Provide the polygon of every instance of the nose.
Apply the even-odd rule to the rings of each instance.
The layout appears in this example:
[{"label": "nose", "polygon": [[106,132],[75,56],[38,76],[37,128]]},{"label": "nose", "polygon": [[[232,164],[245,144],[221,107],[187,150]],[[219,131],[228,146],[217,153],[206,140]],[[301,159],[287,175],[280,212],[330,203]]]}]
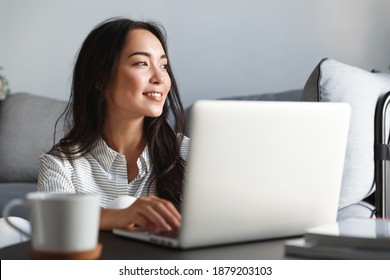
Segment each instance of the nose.
[{"label": "nose", "polygon": [[154,69],[151,77],[150,82],[154,84],[162,84],[166,81],[165,80],[163,73],[161,73],[161,70],[157,68],[158,69]]}]

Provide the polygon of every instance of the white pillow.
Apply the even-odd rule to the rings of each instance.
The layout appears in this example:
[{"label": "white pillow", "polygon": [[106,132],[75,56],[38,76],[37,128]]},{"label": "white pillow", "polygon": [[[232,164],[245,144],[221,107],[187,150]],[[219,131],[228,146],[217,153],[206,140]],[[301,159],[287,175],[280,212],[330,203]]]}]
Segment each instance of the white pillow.
[{"label": "white pillow", "polygon": [[375,190],[374,179],[374,154],[373,150],[374,140],[374,120],[375,110],[378,98],[390,90],[390,75],[374,73],[330,59],[323,59],[311,74],[304,88],[301,101],[333,102],[345,102],[351,104],[351,120],[343,176],[339,205],[340,208],[357,203],[365,198]]}]

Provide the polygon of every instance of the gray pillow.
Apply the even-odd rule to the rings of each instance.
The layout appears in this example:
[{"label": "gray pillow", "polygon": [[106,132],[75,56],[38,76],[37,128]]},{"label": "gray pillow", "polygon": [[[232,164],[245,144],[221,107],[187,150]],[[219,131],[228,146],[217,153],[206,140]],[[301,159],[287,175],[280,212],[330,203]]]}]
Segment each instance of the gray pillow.
[{"label": "gray pillow", "polygon": [[[41,154],[48,151],[53,144],[53,138],[55,122],[61,114],[65,107],[66,102],[61,101],[49,98],[22,93],[12,94],[6,99],[0,103],[0,182],[36,182],[40,162],[39,158]],[[57,137],[62,137],[62,122],[59,126],[60,129]]]},{"label": "gray pillow", "polygon": [[329,102],[345,102],[351,104],[351,120],[342,183],[339,205],[339,209],[359,202],[365,198],[374,191],[375,187],[374,182],[374,155],[373,151],[374,139],[374,117],[377,100],[382,95],[390,90],[390,75],[374,73],[330,59],[323,59],[311,74],[304,88],[301,101]]}]

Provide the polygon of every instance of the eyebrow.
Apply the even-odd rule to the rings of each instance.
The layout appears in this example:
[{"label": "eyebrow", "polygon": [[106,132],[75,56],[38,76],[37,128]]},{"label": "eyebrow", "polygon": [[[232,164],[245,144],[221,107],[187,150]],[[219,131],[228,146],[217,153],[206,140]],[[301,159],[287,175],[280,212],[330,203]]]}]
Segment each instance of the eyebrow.
[{"label": "eyebrow", "polygon": [[[144,56],[151,57],[151,54],[146,52],[135,52],[131,54],[127,57],[129,58],[133,56],[139,55]],[[168,55],[164,54],[159,58],[167,58],[167,56]]]}]

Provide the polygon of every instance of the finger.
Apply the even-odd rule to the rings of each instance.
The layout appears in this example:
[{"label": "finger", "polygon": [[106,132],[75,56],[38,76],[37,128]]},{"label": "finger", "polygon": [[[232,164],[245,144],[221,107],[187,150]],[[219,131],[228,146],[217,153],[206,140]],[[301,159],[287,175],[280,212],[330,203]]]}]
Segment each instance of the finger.
[{"label": "finger", "polygon": [[136,224],[140,227],[145,228],[150,227],[154,230],[159,231],[170,231],[173,229],[178,229],[180,226],[181,217],[180,214],[173,205],[173,204],[166,200],[159,198],[155,196],[144,196],[139,198],[131,207],[133,215],[132,221],[136,221]]},{"label": "finger", "polygon": [[155,209],[165,220],[169,225],[175,229],[179,229],[181,222],[181,215],[176,208],[170,201],[153,196],[151,196],[151,201],[152,199],[155,204]]},{"label": "finger", "polygon": [[179,220],[181,220],[181,215],[180,213],[174,205],[169,201],[165,199],[160,198],[153,195],[149,195],[150,199],[157,201],[164,204],[173,216]]},{"label": "finger", "polygon": [[158,203],[156,206],[156,211],[162,216],[166,223],[167,223],[174,229],[179,229],[181,224],[181,215],[171,203],[166,201],[165,201]]},{"label": "finger", "polygon": [[180,221],[181,221],[181,215],[180,213],[174,205],[168,201],[167,202],[167,207],[170,211],[175,217],[177,219]]},{"label": "finger", "polygon": [[141,215],[138,215],[134,220],[134,222],[126,226],[127,229],[133,231],[139,231],[152,230],[156,227],[154,225],[149,222],[146,218]]},{"label": "finger", "polygon": [[142,213],[147,220],[152,224],[154,225],[156,231],[170,231],[174,228],[170,225],[168,220],[164,218],[165,215],[159,205],[161,205],[161,204],[157,202],[158,203],[153,203],[144,208]]}]

